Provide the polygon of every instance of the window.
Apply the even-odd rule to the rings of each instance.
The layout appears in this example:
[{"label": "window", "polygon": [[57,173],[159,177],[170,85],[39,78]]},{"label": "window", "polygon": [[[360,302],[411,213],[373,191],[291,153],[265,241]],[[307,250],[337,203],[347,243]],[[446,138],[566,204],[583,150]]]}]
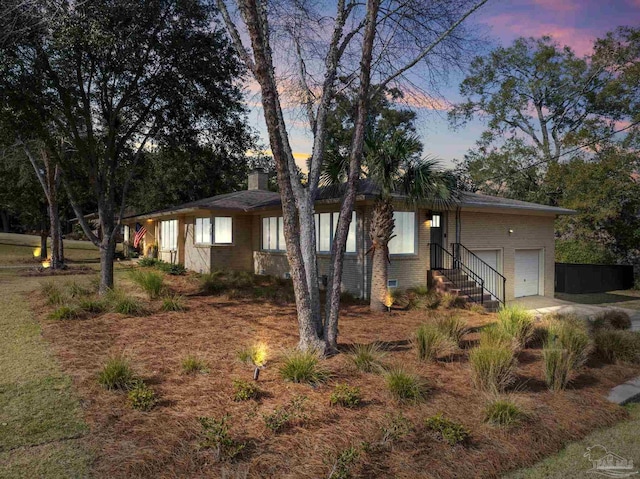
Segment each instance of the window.
[{"label": "window", "polygon": [[231,244],[233,236],[232,231],[233,222],[231,217],[214,217],[213,228],[212,227],[211,218],[196,218],[195,223],[195,243],[208,245],[215,244]]},{"label": "window", "polygon": [[394,231],[394,236],[388,243],[390,254],[415,254],[415,216],[414,212],[394,212],[394,220],[395,224]]},{"label": "window", "polygon": [[210,218],[196,218],[195,223],[195,244],[211,244],[211,225]]},{"label": "window", "polygon": [[213,241],[217,244],[228,244],[232,243],[232,217],[214,217],[214,234],[215,240]]},{"label": "window", "polygon": [[398,288],[398,284],[399,284],[397,279],[389,279],[387,282],[387,287],[390,288]]},{"label": "window", "polygon": [[285,251],[286,247],[284,237],[284,232],[283,217],[266,217],[262,219],[263,224],[262,227],[262,249],[268,251]]},{"label": "window", "polygon": [[[339,216],[339,212],[321,213],[315,215],[316,239],[317,250],[320,252],[330,252],[332,243],[336,232]],[[346,252],[351,253],[356,252],[356,213],[353,211],[346,242]]]},{"label": "window", "polygon": [[431,223],[431,227],[434,228],[440,228],[441,226],[441,214],[439,213],[433,213],[432,216]]},{"label": "window", "polygon": [[161,221],[161,249],[165,251],[170,251],[177,250],[177,220],[169,220],[167,221]]},{"label": "window", "polygon": [[127,243],[130,241],[130,227],[127,225],[123,225],[123,234],[124,242]]}]

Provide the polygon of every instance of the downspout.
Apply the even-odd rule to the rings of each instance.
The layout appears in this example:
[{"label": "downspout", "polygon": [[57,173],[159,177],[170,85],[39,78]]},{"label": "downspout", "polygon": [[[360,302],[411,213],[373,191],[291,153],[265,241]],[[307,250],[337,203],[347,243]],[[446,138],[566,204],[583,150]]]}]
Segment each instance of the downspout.
[{"label": "downspout", "polygon": [[458,206],[456,209],[455,219],[456,223],[456,228],[455,237],[456,241],[455,242],[459,244],[460,243],[461,231],[461,217],[460,213],[462,209]]}]

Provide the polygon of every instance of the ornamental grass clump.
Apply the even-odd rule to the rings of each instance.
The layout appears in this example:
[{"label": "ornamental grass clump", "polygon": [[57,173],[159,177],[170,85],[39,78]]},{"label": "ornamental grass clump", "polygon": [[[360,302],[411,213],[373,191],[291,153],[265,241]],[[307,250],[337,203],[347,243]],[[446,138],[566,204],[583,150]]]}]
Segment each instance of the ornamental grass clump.
[{"label": "ornamental grass clump", "polygon": [[414,402],[418,402],[424,399],[426,395],[426,386],[423,380],[418,375],[408,372],[401,368],[395,368],[385,372],[385,382],[388,390],[392,397],[400,401]]},{"label": "ornamental grass clump", "polygon": [[452,446],[464,443],[469,440],[470,432],[462,424],[447,418],[441,413],[426,419],[425,424],[426,428],[436,434],[437,437],[441,440]]},{"label": "ornamental grass clump", "polygon": [[187,310],[186,304],[183,296],[176,294],[168,295],[162,298],[162,303],[161,310],[168,312],[172,311],[175,312],[183,312]]},{"label": "ornamental grass clump", "polygon": [[334,389],[330,397],[330,404],[333,406],[338,405],[347,408],[355,408],[361,403],[361,396],[360,389],[354,386],[350,386],[346,384],[337,384]]},{"label": "ornamental grass clump", "polygon": [[501,308],[498,312],[498,320],[495,326],[504,332],[514,338],[519,349],[523,349],[529,342],[533,336],[534,328],[534,319],[533,315],[521,307],[517,306],[508,306]]},{"label": "ornamental grass clump", "polygon": [[511,347],[506,345],[481,345],[472,349],[469,354],[469,360],[471,367],[473,384],[480,390],[492,392],[501,392],[511,385],[515,382],[517,366],[517,360]]},{"label": "ornamental grass clump", "polygon": [[164,290],[164,285],[163,283],[164,279],[162,274],[153,271],[135,270],[130,271],[130,278],[145,291],[150,299],[155,299],[159,297]]},{"label": "ornamental grass clump", "polygon": [[496,398],[489,401],[485,408],[485,422],[497,426],[506,427],[515,425],[519,423],[527,417],[526,413],[514,402],[509,399]]},{"label": "ornamental grass clump", "polygon": [[577,318],[571,317],[564,318],[558,317],[549,322],[547,343],[551,346],[566,349],[569,356],[571,370],[577,370],[585,364],[590,354],[593,349],[593,345],[585,322]]},{"label": "ornamental grass clump", "polygon": [[109,390],[127,390],[133,385],[136,378],[128,360],[122,355],[110,357],[98,376],[98,382],[104,387]]},{"label": "ornamental grass clump", "polygon": [[209,371],[207,364],[204,360],[194,355],[188,355],[183,359],[181,364],[183,373],[188,374],[204,373],[208,373]]},{"label": "ornamental grass clump", "polygon": [[360,371],[369,373],[374,372],[379,372],[383,370],[383,365],[382,361],[386,354],[380,343],[374,342],[374,343],[354,345],[349,355],[352,362],[356,368]]},{"label": "ornamental grass clump", "polygon": [[437,324],[431,323],[423,323],[418,329],[413,340],[414,345],[417,352],[418,359],[424,361],[434,361],[440,358],[450,358],[458,349],[458,343],[440,329]]},{"label": "ornamental grass clump", "polygon": [[279,369],[280,375],[284,380],[296,383],[307,383],[313,385],[325,382],[329,378],[330,374],[321,363],[319,355],[313,351],[306,351],[294,350],[286,355],[284,362]]},{"label": "ornamental grass clump", "polygon": [[459,345],[463,337],[468,331],[467,323],[456,314],[442,314],[444,315],[437,316],[434,323],[438,330],[439,330],[449,338],[454,341],[456,345]]},{"label": "ornamental grass clump", "polygon": [[569,351],[561,346],[558,341],[552,339],[547,342],[544,347],[542,353],[544,367],[545,381],[550,390],[555,391],[564,390],[569,382],[572,369],[572,357]]},{"label": "ornamental grass clump", "polygon": [[640,364],[640,333],[621,330],[599,330],[594,335],[595,350],[598,357],[607,362],[612,363],[623,363]]}]

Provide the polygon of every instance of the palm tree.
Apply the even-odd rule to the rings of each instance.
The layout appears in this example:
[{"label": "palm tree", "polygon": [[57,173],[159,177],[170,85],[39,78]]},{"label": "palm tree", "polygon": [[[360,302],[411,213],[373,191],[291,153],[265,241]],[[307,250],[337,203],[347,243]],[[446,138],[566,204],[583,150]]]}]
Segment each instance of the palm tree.
[{"label": "palm tree", "polygon": [[[394,222],[394,201],[402,201],[409,207],[435,203],[445,206],[455,199],[455,180],[452,175],[439,170],[437,160],[419,157],[423,146],[417,137],[404,131],[397,131],[390,135],[375,131],[369,134],[365,142],[365,152],[362,175],[374,183],[380,192],[374,204],[369,231],[371,246],[367,254],[372,254],[372,270],[370,308],[374,311],[384,311],[387,307],[388,289],[387,284],[388,276],[389,254],[388,243],[393,238]],[[328,158],[322,177],[323,185],[328,186],[335,185],[343,181],[345,165],[341,158]]]}]

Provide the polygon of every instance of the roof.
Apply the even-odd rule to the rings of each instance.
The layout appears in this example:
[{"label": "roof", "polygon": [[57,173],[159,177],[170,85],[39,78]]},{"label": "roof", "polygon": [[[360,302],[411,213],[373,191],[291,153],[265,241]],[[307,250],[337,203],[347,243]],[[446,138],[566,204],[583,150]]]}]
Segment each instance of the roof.
[{"label": "roof", "polygon": [[[171,214],[184,213],[196,210],[223,210],[245,212],[281,207],[280,193],[257,189],[255,190],[244,190],[211,197],[147,213],[126,217],[144,219]],[[470,192],[462,192],[455,205],[464,208],[491,208],[521,210],[555,214],[575,214],[574,210],[550,206]],[[372,181],[361,180],[358,185],[357,198],[360,200],[373,199],[379,196],[379,189]],[[344,186],[321,188],[318,193],[317,201],[329,203],[340,201]],[[399,200],[404,199],[402,195],[396,194],[395,197]]]}]

